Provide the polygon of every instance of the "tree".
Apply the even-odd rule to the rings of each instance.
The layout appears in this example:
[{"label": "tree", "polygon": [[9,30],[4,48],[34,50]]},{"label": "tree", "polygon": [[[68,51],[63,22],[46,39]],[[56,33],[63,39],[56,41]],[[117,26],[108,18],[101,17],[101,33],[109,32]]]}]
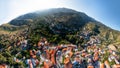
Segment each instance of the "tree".
[{"label": "tree", "polygon": [[0,64],[5,63],[7,61],[5,57],[1,55],[3,54],[0,54],[0,55]]}]

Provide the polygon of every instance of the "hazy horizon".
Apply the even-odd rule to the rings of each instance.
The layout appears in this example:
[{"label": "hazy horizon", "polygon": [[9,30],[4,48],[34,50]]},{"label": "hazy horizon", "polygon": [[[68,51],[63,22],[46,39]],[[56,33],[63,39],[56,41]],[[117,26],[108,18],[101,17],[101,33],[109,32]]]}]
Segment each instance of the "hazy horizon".
[{"label": "hazy horizon", "polygon": [[112,0],[111,1],[107,0],[43,0],[45,1],[41,0],[1,0],[0,3],[0,25],[6,23],[7,23],[11,20],[19,16],[30,12],[34,12],[35,11],[48,9],[53,8],[68,8],[78,11],[86,13],[87,15],[95,19],[96,20],[101,22],[109,27],[111,27],[113,29],[118,30],[120,31],[119,25],[120,26],[119,20],[120,16],[119,12],[120,12],[119,6],[120,2],[119,0],[114,1]]}]

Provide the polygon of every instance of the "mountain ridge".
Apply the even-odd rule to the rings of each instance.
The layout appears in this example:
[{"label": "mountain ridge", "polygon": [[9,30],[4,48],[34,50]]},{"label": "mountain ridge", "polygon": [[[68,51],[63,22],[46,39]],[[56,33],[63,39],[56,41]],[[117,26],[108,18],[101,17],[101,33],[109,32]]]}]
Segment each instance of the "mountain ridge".
[{"label": "mountain ridge", "polygon": [[[16,18],[12,20],[7,24],[2,25],[1,24],[0,29],[4,31],[8,31],[12,32],[20,30],[24,30],[24,28],[27,28],[32,31],[29,32],[35,31],[35,34],[37,30],[39,34],[40,33],[43,35],[44,36],[49,37],[50,40],[52,37],[52,35],[57,35],[61,36],[63,35],[65,37],[70,34],[74,34],[78,33],[84,29],[85,28],[89,30],[90,32],[91,30],[93,34],[101,36],[103,39],[105,36],[106,40],[109,40],[110,37],[106,37],[110,34],[113,35],[114,39],[113,37],[112,40],[119,41],[119,35],[118,38],[116,38],[118,37],[116,36],[120,34],[120,32],[109,27],[100,22],[99,22],[85,14],[86,13],[76,11],[71,9],[65,8],[52,8],[54,9],[49,9],[47,10],[34,12],[23,15]],[[50,36],[48,36],[44,34],[48,33],[48,35],[50,34]],[[42,28],[44,29],[40,31],[41,27],[44,27]],[[31,33],[27,33],[30,35],[31,35]],[[45,32],[47,33],[44,33],[42,34],[43,33],[41,32]],[[47,30],[45,31],[43,31],[43,30]],[[62,38],[64,39],[63,36]]]}]

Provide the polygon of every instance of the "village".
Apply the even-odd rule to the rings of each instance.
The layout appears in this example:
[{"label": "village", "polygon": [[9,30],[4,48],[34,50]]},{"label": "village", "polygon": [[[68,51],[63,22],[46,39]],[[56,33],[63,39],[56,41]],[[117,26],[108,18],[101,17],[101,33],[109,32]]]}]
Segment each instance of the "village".
[{"label": "village", "polygon": [[[111,46],[102,47],[100,43],[101,42],[97,36],[89,36],[89,32],[84,31],[84,32],[80,34],[80,38],[83,38],[89,41],[83,45],[85,46],[83,47],[77,45],[71,44],[57,44],[59,45],[54,44],[50,44],[47,40],[47,39],[43,37],[41,38],[40,39],[37,44],[33,45],[36,48],[31,48],[28,43],[28,39],[25,39],[25,38],[20,41],[17,41],[17,44],[15,46],[17,45],[21,50],[20,52],[17,52],[12,60],[17,63],[23,62],[25,64],[24,67],[19,67],[19,65],[18,64],[17,68],[120,68],[120,53],[115,50],[115,47]],[[1,63],[0,68],[14,68],[14,66],[11,66],[6,64],[2,64]],[[22,52],[23,51],[26,51],[30,54],[27,54],[31,57],[21,56],[20,58],[20,55]],[[11,48],[11,46],[7,48],[10,50]],[[27,36],[25,34],[25,32],[23,36]],[[12,39],[12,36],[11,37]]]}]

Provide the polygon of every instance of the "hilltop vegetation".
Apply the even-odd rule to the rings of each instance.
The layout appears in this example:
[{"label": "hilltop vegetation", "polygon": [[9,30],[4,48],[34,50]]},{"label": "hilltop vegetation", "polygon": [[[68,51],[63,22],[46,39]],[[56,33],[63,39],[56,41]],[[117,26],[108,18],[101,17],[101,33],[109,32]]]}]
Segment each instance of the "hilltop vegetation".
[{"label": "hilltop vegetation", "polygon": [[84,39],[80,39],[79,36],[82,32],[84,30],[88,30],[86,31],[90,32],[90,36],[94,36],[92,35],[98,36],[101,40],[101,44],[105,45],[114,44],[117,46],[119,46],[120,42],[120,32],[112,29],[99,22],[88,16],[84,13],[75,11],[75,10],[63,8],[57,8],[55,9],[51,9],[43,11],[39,11],[31,13],[26,14],[18,17],[10,21],[9,23],[1,25],[0,28],[0,33],[1,39],[0,41],[2,45],[4,42],[4,45],[8,44],[8,41],[10,46],[11,45],[10,43],[16,41],[10,41],[12,39],[8,37],[12,36],[10,35],[15,35],[17,37],[21,37],[21,33],[24,33],[24,31],[28,31],[26,33],[28,40],[29,38],[32,42],[30,43],[34,44],[38,42],[39,40],[39,38],[43,37],[47,38],[50,43],[58,44],[63,43],[72,43],[77,45],[81,45],[84,41]]},{"label": "hilltop vegetation", "polygon": [[[75,10],[63,8],[59,8],[57,9],[52,9],[43,11],[39,11],[32,13],[30,13],[20,16],[17,18],[11,21],[7,24],[1,25],[0,27],[1,31],[1,35],[3,32],[4,34],[9,32],[13,33],[17,31],[24,30],[26,27],[29,31],[28,34],[29,34],[32,40],[34,41],[39,40],[36,38],[45,37],[51,42],[54,43],[59,43],[64,40],[66,41],[64,42],[70,43],[79,44],[74,42],[74,41],[78,41],[76,36],[74,35],[78,35],[83,29],[88,29],[86,30],[91,31],[91,34],[98,35],[102,39],[104,43],[107,42],[111,43],[115,43],[120,41],[120,35],[119,37],[120,32],[112,29],[99,22],[88,16],[84,13],[75,11]],[[72,41],[72,39],[70,41],[70,38],[75,38],[77,40]]]}]

